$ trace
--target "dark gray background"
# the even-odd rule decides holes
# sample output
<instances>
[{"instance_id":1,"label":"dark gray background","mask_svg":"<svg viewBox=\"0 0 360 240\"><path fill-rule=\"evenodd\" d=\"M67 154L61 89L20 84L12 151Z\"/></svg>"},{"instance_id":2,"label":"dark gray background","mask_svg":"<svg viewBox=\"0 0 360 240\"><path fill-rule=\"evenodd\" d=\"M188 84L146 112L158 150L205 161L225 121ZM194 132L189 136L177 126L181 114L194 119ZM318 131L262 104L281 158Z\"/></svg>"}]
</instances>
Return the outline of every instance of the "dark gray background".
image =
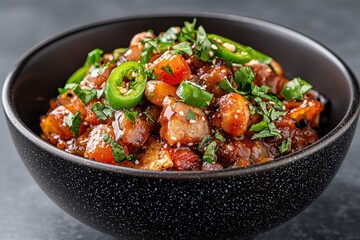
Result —
<instances>
[{"instance_id":1,"label":"dark gray background","mask_svg":"<svg viewBox=\"0 0 360 240\"><path fill-rule=\"evenodd\" d=\"M108 0L104 1L84 0L62 1L54 0L1 0L0 5L0 85L1 87L8 72L12 70L17 61L27 50L50 37L66 30L96 21L142 13L183 11L185 10L218 12L248 16L268 20L292 28L313 38L331 49L345 61L359 78L360 74L360 0L325 0L275 1L261 0L233 1L199 1L191 0L171 1L167 0L155 1L138 0L126 1ZM5 122L2 110L0 117L0 239L23 240L35 240L49 239L53 240L68 239L113 239L108 236L94 230L80 223L65 213L49 200L32 179L22 164L12 144ZM256 238L260 240L271 239L360 239L360 134L358 130L347 157L339 172L325 192L305 211L287 223Z\"/></svg>"}]
</instances>

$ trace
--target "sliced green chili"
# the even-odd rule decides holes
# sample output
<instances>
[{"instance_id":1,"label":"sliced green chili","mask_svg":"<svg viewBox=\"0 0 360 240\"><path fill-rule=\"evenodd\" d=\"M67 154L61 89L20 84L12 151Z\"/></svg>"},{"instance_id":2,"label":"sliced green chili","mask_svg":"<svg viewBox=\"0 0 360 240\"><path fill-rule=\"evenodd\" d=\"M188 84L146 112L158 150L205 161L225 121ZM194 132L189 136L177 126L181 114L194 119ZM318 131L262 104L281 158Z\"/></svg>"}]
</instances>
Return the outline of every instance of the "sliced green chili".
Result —
<instances>
[{"instance_id":1,"label":"sliced green chili","mask_svg":"<svg viewBox=\"0 0 360 240\"><path fill-rule=\"evenodd\" d=\"M189 105L201 108L209 106L213 96L214 95L204 90L199 86L195 84L192 82L186 80L181 82L181 83L177 89L176 94L180 97L182 101Z\"/></svg>"},{"instance_id":2,"label":"sliced green chili","mask_svg":"<svg viewBox=\"0 0 360 240\"><path fill-rule=\"evenodd\" d=\"M217 56L222 59L233 63L237 63L242 64L250 61L254 59L264 64L269 64L272 62L272 58L252 48L241 44L221 36L214 34L209 34L208 37L211 42L216 46L212 48Z\"/></svg>"},{"instance_id":3,"label":"sliced green chili","mask_svg":"<svg viewBox=\"0 0 360 240\"><path fill-rule=\"evenodd\" d=\"M120 109L130 109L136 106L140 101L144 93L145 89L146 81L146 77L143 66L139 63L134 61L129 61L121 64L115 68L109 77L105 86L105 90L104 91L106 99L112 108L119 110Z\"/></svg>"}]
</instances>

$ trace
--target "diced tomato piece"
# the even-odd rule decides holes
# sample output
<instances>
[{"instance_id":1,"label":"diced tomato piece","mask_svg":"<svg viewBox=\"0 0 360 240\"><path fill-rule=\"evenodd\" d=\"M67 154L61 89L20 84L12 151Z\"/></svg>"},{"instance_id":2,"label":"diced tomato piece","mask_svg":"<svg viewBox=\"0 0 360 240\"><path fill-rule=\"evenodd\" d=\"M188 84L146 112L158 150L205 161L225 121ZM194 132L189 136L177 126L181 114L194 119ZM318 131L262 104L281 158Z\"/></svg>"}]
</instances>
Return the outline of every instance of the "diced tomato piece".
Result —
<instances>
[{"instance_id":1,"label":"diced tomato piece","mask_svg":"<svg viewBox=\"0 0 360 240\"><path fill-rule=\"evenodd\" d=\"M112 149L110 145L104 141L103 136L103 134L109 134L113 139L114 137L114 132L111 126L109 125L102 124L95 126L93 130L90 132L84 155L87 158L95 160L100 162L112 164L116 164L112 153Z\"/></svg>"},{"instance_id":2,"label":"diced tomato piece","mask_svg":"<svg viewBox=\"0 0 360 240\"><path fill-rule=\"evenodd\" d=\"M40 126L45 137L53 144L57 144L57 143L59 139L64 140L68 140L73 137L73 134L70 129L68 125L65 124L65 120L66 118L69 114L70 113L68 109L67 109L63 106L58 106L53 110L46 116L41 118L40 125Z\"/></svg>"},{"instance_id":3,"label":"diced tomato piece","mask_svg":"<svg viewBox=\"0 0 360 240\"><path fill-rule=\"evenodd\" d=\"M189 66L185 60L181 55L177 54L170 54L169 52L165 52L163 55L154 61L150 68L154 70L159 80L175 85L186 79L190 79L191 71Z\"/></svg>"}]
</instances>

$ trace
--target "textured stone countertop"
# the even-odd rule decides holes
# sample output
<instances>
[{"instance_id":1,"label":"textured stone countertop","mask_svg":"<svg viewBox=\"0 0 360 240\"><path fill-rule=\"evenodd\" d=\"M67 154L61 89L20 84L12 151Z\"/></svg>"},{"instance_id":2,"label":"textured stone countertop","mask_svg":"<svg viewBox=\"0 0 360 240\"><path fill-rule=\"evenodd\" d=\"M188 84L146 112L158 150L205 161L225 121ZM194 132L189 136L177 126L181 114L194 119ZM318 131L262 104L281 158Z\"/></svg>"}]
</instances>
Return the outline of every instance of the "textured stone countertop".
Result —
<instances>
[{"instance_id":1,"label":"textured stone countertop","mask_svg":"<svg viewBox=\"0 0 360 240\"><path fill-rule=\"evenodd\" d=\"M52 0L1 0L0 7L0 86L2 86L7 74L11 71L19 58L33 46L63 31L99 20L152 12L197 11L217 12L248 16L270 21L296 30L320 42L329 48L347 63L357 76L360 77L360 0L335 0L271 1L263 0L241 1L237 0L223 1L206 1L184 0L180 1L162 0L157 1L137 0L128 1L116 0L97 1L93 0L66 0L62 1ZM113 239L108 236L80 223L65 213L48 198L35 183L23 165L13 145L6 125L3 111L0 112L0 240L38 240L49 239L53 240L70 239ZM273 239L323 239L334 240L344 239L351 240L360 239L360 133L358 129L348 154L338 173L329 186L315 202L299 215L280 227L258 236L258 240Z\"/></svg>"}]
</instances>

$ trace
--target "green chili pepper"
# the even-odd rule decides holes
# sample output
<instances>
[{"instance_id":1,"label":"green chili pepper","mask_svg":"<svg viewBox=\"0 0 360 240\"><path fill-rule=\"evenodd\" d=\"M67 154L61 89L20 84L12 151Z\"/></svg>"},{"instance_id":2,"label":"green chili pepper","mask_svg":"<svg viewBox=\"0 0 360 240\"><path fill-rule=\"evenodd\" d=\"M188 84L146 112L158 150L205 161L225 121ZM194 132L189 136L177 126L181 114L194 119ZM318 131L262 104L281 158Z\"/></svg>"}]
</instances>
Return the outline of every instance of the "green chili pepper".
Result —
<instances>
[{"instance_id":1,"label":"green chili pepper","mask_svg":"<svg viewBox=\"0 0 360 240\"><path fill-rule=\"evenodd\" d=\"M208 38L215 47L211 47L215 55L222 59L230 62L242 64L248 62L252 60L257 60L261 63L266 64L271 64L272 58L247 46L241 44L221 36L214 34L208 34Z\"/></svg>"},{"instance_id":2,"label":"green chili pepper","mask_svg":"<svg viewBox=\"0 0 360 240\"><path fill-rule=\"evenodd\" d=\"M189 105L201 108L201 107L205 107L209 106L210 103L213 96L214 95L204 90L199 86L189 81L186 81L186 80L181 82L181 83L177 89L176 94L180 97L182 101Z\"/></svg>"},{"instance_id":3,"label":"green chili pepper","mask_svg":"<svg viewBox=\"0 0 360 240\"><path fill-rule=\"evenodd\" d=\"M119 110L120 109L130 109L136 106L141 99L145 90L146 82L146 77L143 66L139 63L134 61L129 61L121 64L115 68L109 77L106 83L104 92L106 99L112 108Z\"/></svg>"}]
</instances>

